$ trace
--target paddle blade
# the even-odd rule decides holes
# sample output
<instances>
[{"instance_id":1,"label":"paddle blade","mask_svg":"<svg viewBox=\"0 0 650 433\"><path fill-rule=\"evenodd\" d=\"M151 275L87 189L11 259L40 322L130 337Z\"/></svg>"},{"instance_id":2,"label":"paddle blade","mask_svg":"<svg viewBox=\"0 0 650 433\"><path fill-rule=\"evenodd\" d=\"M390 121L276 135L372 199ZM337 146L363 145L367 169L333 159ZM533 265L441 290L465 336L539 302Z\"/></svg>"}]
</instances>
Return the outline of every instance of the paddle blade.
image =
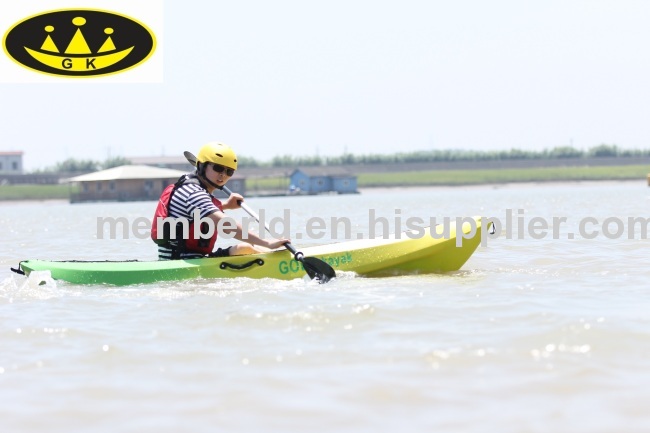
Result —
<instances>
[{"instance_id":1,"label":"paddle blade","mask_svg":"<svg viewBox=\"0 0 650 433\"><path fill-rule=\"evenodd\" d=\"M312 279L317 279L321 285L336 277L336 273L332 267L323 261L319 259L311 257L304 257L299 261L301 261L308 275Z\"/></svg>"},{"instance_id":2,"label":"paddle blade","mask_svg":"<svg viewBox=\"0 0 650 433\"><path fill-rule=\"evenodd\" d=\"M185 150L184 155L188 161L188 162L194 166L198 165L197 164L197 159L195 155L188 151L186 151Z\"/></svg>"}]
</instances>

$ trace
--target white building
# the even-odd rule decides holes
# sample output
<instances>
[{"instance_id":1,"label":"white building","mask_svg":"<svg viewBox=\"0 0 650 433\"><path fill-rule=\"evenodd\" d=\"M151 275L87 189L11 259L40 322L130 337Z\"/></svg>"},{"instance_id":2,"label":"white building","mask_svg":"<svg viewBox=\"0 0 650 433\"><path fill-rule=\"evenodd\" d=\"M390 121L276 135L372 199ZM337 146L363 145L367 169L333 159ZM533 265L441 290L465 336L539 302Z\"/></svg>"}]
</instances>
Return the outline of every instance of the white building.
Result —
<instances>
[{"instance_id":1,"label":"white building","mask_svg":"<svg viewBox=\"0 0 650 433\"><path fill-rule=\"evenodd\" d=\"M5 174L23 174L23 160L22 162L23 152L21 151L0 151L0 173Z\"/></svg>"}]
</instances>

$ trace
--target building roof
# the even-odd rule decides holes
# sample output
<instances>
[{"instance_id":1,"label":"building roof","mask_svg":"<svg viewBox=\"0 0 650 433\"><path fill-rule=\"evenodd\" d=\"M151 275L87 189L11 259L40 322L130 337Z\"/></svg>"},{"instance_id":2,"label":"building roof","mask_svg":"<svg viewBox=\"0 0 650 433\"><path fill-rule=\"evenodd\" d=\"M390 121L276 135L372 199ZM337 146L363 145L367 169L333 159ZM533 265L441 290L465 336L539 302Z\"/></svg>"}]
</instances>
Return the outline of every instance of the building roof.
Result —
<instances>
[{"instance_id":1,"label":"building roof","mask_svg":"<svg viewBox=\"0 0 650 433\"><path fill-rule=\"evenodd\" d=\"M130 157L126 158L133 164L138 165L162 165L173 164L175 165L180 164L180 165L184 164L191 165L184 156L180 155L178 156L164 156L134 157Z\"/></svg>"},{"instance_id":2,"label":"building roof","mask_svg":"<svg viewBox=\"0 0 650 433\"><path fill-rule=\"evenodd\" d=\"M20 151L0 151L0 156L22 156L24 152Z\"/></svg>"},{"instance_id":3,"label":"building roof","mask_svg":"<svg viewBox=\"0 0 650 433\"><path fill-rule=\"evenodd\" d=\"M163 168L154 167L145 165L124 165L116 167L86 174L67 179L71 182L102 181L132 179L157 179L178 178L187 172L185 171Z\"/></svg>"}]
</instances>

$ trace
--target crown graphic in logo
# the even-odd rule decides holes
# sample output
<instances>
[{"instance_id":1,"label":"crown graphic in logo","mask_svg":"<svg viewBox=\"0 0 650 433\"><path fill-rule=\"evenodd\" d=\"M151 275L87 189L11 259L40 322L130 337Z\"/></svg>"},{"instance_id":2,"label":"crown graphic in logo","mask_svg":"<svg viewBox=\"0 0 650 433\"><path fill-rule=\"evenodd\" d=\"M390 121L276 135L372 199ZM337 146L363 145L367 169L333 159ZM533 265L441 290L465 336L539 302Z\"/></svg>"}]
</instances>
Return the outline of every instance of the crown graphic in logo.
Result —
<instances>
[{"instance_id":1,"label":"crown graphic in logo","mask_svg":"<svg viewBox=\"0 0 650 433\"><path fill-rule=\"evenodd\" d=\"M86 18L79 16L72 18L72 24L78 27L62 55L51 35L55 30L54 26L48 24L44 29L47 35L39 51L24 47L27 52L35 59L41 63L56 69L77 72L87 72L106 68L115 64L123 59L133 50L133 46L118 52L111 36L114 32L114 28L106 27L103 31L108 36L95 55L90 49L81 29L86 23Z\"/></svg>"}]
</instances>

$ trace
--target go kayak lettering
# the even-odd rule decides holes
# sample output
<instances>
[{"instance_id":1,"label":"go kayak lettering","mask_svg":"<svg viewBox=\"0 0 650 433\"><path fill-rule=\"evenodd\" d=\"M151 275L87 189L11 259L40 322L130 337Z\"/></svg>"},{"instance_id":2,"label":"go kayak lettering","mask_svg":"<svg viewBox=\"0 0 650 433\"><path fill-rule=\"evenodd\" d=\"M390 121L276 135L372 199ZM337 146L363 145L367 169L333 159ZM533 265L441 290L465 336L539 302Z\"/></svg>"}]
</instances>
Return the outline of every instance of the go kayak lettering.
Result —
<instances>
[{"instance_id":1,"label":"go kayak lettering","mask_svg":"<svg viewBox=\"0 0 650 433\"><path fill-rule=\"evenodd\" d=\"M304 268L302 264L294 259L282 261L278 264L278 269L281 274L285 275L289 273L295 273L304 272ZM353 263L353 254L349 252L342 255L330 257L331 256L322 256L318 258L324 261L333 267L338 267L341 265L346 264Z\"/></svg>"},{"instance_id":2,"label":"go kayak lettering","mask_svg":"<svg viewBox=\"0 0 650 433\"><path fill-rule=\"evenodd\" d=\"M3 48L8 56L23 67L43 73L68 77L88 77L119 73L143 63L154 53L156 42L153 32L143 24L134 19L115 12L90 9L66 9L46 12L27 18L13 25L3 38Z\"/></svg>"}]
</instances>

